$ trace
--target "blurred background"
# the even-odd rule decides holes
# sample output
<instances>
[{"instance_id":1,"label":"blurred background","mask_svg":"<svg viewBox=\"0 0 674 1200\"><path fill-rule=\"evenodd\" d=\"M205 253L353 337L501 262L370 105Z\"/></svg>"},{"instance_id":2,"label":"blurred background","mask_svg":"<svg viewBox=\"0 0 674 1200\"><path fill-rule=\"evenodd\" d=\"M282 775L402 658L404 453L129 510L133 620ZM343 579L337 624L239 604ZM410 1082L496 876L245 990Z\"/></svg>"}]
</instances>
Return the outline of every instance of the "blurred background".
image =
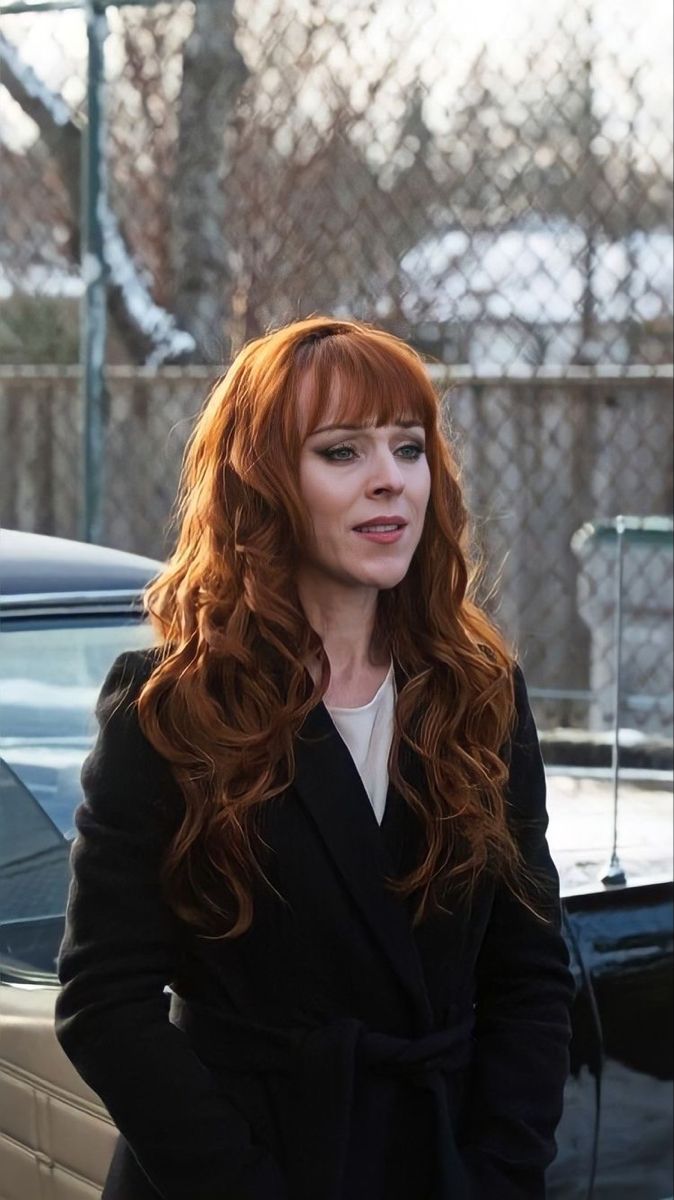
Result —
<instances>
[{"instance_id":1,"label":"blurred background","mask_svg":"<svg viewBox=\"0 0 674 1200\"><path fill-rule=\"evenodd\" d=\"M155 4L5 3L0 36L0 510L4 526L90 540L160 558L171 548L170 516L184 444L211 383L245 341L295 317L326 313L374 320L428 355L463 471L476 545L486 560L483 602L521 650L541 726L608 731L614 721L616 573L618 552L624 555L623 725L656 754L672 742L672 371L673 293L671 8L667 0L511 0L375 0L197 0ZM627 514L624 534L616 533L616 515Z\"/></svg>"}]
</instances>

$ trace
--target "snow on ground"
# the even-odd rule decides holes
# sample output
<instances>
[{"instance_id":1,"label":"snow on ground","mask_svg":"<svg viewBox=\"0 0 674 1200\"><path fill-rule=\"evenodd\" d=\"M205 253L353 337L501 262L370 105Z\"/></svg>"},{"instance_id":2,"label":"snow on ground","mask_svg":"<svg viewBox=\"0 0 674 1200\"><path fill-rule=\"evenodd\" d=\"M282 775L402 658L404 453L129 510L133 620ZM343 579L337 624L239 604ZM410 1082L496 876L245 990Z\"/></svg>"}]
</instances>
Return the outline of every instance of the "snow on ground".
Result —
<instances>
[{"instance_id":1,"label":"snow on ground","mask_svg":"<svg viewBox=\"0 0 674 1200\"><path fill-rule=\"evenodd\" d=\"M613 785L612 780L548 774L549 846L559 871L563 893L595 882L609 861L613 835ZM672 876L674 824L671 787L664 782L621 780L619 788L618 823L618 854L629 881L634 882L639 877Z\"/></svg>"}]
</instances>

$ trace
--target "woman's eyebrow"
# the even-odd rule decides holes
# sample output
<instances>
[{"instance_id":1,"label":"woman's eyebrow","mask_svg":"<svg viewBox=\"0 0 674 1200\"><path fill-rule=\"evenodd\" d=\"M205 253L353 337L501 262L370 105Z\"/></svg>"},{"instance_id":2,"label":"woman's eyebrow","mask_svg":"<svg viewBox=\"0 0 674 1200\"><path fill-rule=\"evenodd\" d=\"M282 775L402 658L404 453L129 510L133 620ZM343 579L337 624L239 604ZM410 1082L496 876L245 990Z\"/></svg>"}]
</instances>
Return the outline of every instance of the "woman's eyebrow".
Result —
<instances>
[{"instance_id":1,"label":"woman's eyebrow","mask_svg":"<svg viewBox=\"0 0 674 1200\"><path fill-rule=\"evenodd\" d=\"M333 425L325 425L313 430L309 436L313 436L323 432L336 430L355 431L359 431L368 428L374 428L369 424L365 425L361 424L337 424ZM396 427L405 429L415 427L423 428L423 423L415 419L393 422Z\"/></svg>"}]
</instances>

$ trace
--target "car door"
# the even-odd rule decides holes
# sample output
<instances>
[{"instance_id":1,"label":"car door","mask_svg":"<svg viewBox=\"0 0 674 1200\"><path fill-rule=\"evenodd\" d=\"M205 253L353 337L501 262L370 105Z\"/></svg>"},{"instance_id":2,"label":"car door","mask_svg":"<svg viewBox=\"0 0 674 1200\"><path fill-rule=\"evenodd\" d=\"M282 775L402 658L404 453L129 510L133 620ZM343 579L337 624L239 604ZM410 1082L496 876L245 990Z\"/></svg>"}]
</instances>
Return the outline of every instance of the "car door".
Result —
<instances>
[{"instance_id":1,"label":"car door","mask_svg":"<svg viewBox=\"0 0 674 1200\"><path fill-rule=\"evenodd\" d=\"M4 608L0 643L0 1200L95 1200L100 1194L117 1134L101 1102L82 1081L64 1055L54 1036L55 964L63 929L73 811L80 798L79 771L95 734L94 703L106 672L119 651L152 643L150 631L113 596L88 605L81 598L41 607L32 600L29 613Z\"/></svg>"}]
</instances>

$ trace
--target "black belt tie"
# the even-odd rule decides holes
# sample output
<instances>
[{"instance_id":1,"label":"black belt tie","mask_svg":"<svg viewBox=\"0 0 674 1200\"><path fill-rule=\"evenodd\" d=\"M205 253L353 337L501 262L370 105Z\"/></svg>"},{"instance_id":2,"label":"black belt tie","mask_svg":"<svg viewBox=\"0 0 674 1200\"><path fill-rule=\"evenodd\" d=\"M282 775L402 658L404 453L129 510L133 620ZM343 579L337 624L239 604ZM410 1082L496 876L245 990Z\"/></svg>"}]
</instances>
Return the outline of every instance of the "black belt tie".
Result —
<instances>
[{"instance_id":1,"label":"black belt tie","mask_svg":"<svg viewBox=\"0 0 674 1200\"><path fill-rule=\"evenodd\" d=\"M470 1061L472 1019L458 1026L409 1039L369 1030L360 1019L342 1018L312 1027L276 1028L252 1022L234 1014L173 996L170 1019L184 1031L205 1065L261 1074L276 1072L295 1076L299 1087L303 1134L315 1150L311 1156L303 1156L299 1174L300 1200L348 1200L342 1189L357 1066L388 1075L431 1093L435 1118L438 1185L435 1200L470 1200L465 1170L456 1145L448 1105L444 1076L462 1068Z\"/></svg>"}]
</instances>

